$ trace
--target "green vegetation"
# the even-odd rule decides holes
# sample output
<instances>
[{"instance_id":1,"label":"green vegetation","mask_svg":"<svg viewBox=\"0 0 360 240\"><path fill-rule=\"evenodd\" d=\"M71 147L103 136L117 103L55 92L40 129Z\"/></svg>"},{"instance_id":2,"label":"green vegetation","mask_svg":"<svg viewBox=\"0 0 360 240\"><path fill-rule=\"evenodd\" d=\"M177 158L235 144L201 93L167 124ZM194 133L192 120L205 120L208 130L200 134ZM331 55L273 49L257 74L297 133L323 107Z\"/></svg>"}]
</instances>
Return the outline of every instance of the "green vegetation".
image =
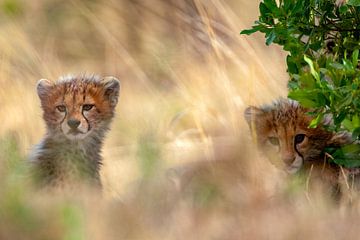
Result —
<instances>
[{"instance_id":1,"label":"green vegetation","mask_svg":"<svg viewBox=\"0 0 360 240\"><path fill-rule=\"evenodd\" d=\"M161 149L156 138L153 133L148 133L140 137L138 144L137 154L139 163L139 168L141 171L141 175L147 180L152 177L156 176L157 170L159 169L161 161L162 156L161 155Z\"/></svg>"},{"instance_id":2,"label":"green vegetation","mask_svg":"<svg viewBox=\"0 0 360 240\"><path fill-rule=\"evenodd\" d=\"M2 11L7 15L10 16L18 16L22 14L23 12L23 5L17 0L4 0L6 1L2 1L1 6Z\"/></svg>"},{"instance_id":3,"label":"green vegetation","mask_svg":"<svg viewBox=\"0 0 360 240\"><path fill-rule=\"evenodd\" d=\"M31 181L25 158L19 151L17 137L11 134L7 134L4 138L0 139L0 171L1 175L0 188L0 214L1 218L0 223L0 239L66 239L70 240L74 239L84 239L83 228L82 210L75 201L54 202L46 205L41 199L36 197L36 192L31 186Z\"/></svg>"},{"instance_id":4,"label":"green vegetation","mask_svg":"<svg viewBox=\"0 0 360 240\"><path fill-rule=\"evenodd\" d=\"M354 140L358 140L360 136L360 77L359 60L360 38L360 0L345 1L325 0L280 0L277 4L276 0L265 0L259 4L260 16L251 29L242 31L241 34L251 34L258 31L265 34L267 46L273 43L280 45L289 53L286 59L288 72L290 76L289 87L289 97L298 101L304 106L315 110L311 114L317 115L309 127L316 127L328 113L333 117L333 122L328 127L334 131L341 131L345 130L351 132ZM350 167L360 166L360 145L352 145L342 149L329 149L336 163Z\"/></svg>"},{"instance_id":5,"label":"green vegetation","mask_svg":"<svg viewBox=\"0 0 360 240\"><path fill-rule=\"evenodd\" d=\"M0 77L0 120L0 239L82 240L143 239L265 239L278 237L286 239L358 239L358 232L353 230L354 222L360 221L358 203L354 196L352 207L348 212L348 202L334 206L327 196L308 193L305 178L286 184L280 173L274 170L264 156L258 154L256 147L246 132L248 128L243 118L243 107L260 104L286 92L287 75L279 61L283 56L277 51L264 51L267 47L258 38L249 46L247 39L235 36L240 26L255 17L258 2L243 0L176 1L162 0L135 1L77 0L68 1L54 0L2 0L0 4L0 54L1 58ZM60 189L38 189L27 171L29 153L45 134L40 107L35 88L38 79L45 78L53 80L66 73L97 73L101 75L114 75L120 78L122 85L120 101L103 150L104 163L101 169L103 188L102 194L88 186ZM203 170L186 172L188 168L210 159ZM168 167L178 170L166 175ZM234 158L230 164L225 161ZM263 81L264 76L270 77Z\"/></svg>"}]
</instances>

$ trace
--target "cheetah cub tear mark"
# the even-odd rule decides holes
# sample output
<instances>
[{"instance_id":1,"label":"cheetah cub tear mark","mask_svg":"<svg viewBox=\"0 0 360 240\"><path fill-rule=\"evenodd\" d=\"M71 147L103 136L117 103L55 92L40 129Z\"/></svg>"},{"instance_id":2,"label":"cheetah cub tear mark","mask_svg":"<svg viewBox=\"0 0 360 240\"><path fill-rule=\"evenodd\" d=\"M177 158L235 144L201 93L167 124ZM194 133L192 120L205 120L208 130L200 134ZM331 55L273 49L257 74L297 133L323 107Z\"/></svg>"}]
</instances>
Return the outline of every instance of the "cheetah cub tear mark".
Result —
<instances>
[{"instance_id":1,"label":"cheetah cub tear mark","mask_svg":"<svg viewBox=\"0 0 360 240\"><path fill-rule=\"evenodd\" d=\"M39 179L42 185L60 185L66 182L77 182L83 180L93 182L100 186L100 177L99 172L102 160L100 155L103 140L114 114L118 99L120 88L120 83L115 77L109 77L101 78L97 76L65 76L54 82L44 79L39 80L37 86L37 92L41 102L41 107L43 111L43 118L46 124L46 135L42 140L34 149L30 157L32 163Z\"/></svg>"},{"instance_id":2,"label":"cheetah cub tear mark","mask_svg":"<svg viewBox=\"0 0 360 240\"><path fill-rule=\"evenodd\" d=\"M326 122L321 123L315 128L308 127L313 118L308 113L310 110L299 105L296 101L285 99L280 99L271 105L267 105L259 107L250 106L244 111L245 118L260 148L274 165L285 170L290 174L294 174L302 170L309 172L311 169L313 176L321 179L328 183L337 184L340 176L340 170L338 166L327 161L324 150L328 146L338 147L352 142L351 137L347 132L335 133L326 130L323 126ZM328 119L323 121L330 121Z\"/></svg>"}]
</instances>

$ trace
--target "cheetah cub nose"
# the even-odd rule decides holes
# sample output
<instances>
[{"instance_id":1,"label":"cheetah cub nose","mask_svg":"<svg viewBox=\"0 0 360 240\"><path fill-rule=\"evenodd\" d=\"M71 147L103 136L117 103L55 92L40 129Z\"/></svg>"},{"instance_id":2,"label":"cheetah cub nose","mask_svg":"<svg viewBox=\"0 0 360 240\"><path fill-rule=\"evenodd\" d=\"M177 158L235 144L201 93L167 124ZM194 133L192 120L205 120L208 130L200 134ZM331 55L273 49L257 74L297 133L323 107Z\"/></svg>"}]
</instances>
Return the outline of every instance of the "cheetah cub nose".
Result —
<instances>
[{"instance_id":1,"label":"cheetah cub nose","mask_svg":"<svg viewBox=\"0 0 360 240\"><path fill-rule=\"evenodd\" d=\"M67 122L67 123L71 129L78 129L76 128L80 125L80 121L75 119L69 119Z\"/></svg>"}]
</instances>

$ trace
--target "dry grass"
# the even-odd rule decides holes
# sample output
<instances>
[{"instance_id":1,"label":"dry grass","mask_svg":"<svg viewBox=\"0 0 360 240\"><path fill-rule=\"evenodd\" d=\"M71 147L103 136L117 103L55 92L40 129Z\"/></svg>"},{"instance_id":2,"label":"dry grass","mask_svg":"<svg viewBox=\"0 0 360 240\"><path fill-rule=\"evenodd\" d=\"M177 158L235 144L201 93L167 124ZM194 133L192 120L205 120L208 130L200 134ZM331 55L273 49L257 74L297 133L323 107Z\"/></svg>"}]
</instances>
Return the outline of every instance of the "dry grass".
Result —
<instances>
[{"instance_id":1,"label":"dry grass","mask_svg":"<svg viewBox=\"0 0 360 240\"><path fill-rule=\"evenodd\" d=\"M4 14L0 30L0 107L0 153L2 182L0 180L0 239L345 239L358 238L355 224L359 219L359 207L355 199L350 211L346 204L335 205L322 196L304 194L305 189L283 180L281 175L254 149L242 112L247 105L264 103L286 94L285 54L275 47L264 47L263 36L247 37L239 35L240 30L250 26L257 15L258 1L189 0L185 1L157 0L143 1L109 0L80 1L35 0L28 3L24 1L4 0L0 5ZM44 126L34 86L39 78L54 79L69 72L76 73L88 72L119 77L123 86L116 116L104 148L104 165L101 173L104 186L103 198L87 189L72 192L47 192L34 190L29 183L23 164L32 145L38 142L44 133ZM176 170L165 173L169 167ZM191 168L198 171L181 171Z\"/></svg>"}]
</instances>

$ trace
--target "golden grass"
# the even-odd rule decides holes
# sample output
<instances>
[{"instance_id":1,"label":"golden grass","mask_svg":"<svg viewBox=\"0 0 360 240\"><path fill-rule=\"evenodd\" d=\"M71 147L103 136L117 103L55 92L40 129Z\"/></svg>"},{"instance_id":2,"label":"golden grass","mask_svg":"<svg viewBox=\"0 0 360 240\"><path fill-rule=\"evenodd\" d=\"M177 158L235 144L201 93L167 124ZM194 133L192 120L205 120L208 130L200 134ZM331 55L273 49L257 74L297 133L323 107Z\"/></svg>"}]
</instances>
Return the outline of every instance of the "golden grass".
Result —
<instances>
[{"instance_id":1,"label":"golden grass","mask_svg":"<svg viewBox=\"0 0 360 240\"><path fill-rule=\"evenodd\" d=\"M23 10L3 20L0 30L0 104L1 174L0 229L0 239L296 239L342 239L357 238L355 222L359 220L359 208L355 199L351 211L344 204L335 206L326 198L303 194L304 189L294 187L283 180L281 175L255 150L243 117L243 109L250 104L263 104L286 94L286 81L285 55L278 47L264 47L262 35L247 37L239 35L240 30L249 27L258 15L257 8L259 1L227 1L217 0L169 1L163 0L137 1L80 1L35 0L30 3L14 1ZM119 77L123 86L116 116L104 147L104 165L101 173L104 186L104 196L100 197L88 190L71 192L48 192L33 190L28 184L26 171L21 168L32 145L39 141L45 131L35 87L36 81L41 78L54 79L69 72L76 73L88 72ZM204 160L207 161L200 171L184 179L190 182L185 186L177 186L181 172L169 177L164 169L191 166ZM232 160L226 165L220 160Z\"/></svg>"}]
</instances>

